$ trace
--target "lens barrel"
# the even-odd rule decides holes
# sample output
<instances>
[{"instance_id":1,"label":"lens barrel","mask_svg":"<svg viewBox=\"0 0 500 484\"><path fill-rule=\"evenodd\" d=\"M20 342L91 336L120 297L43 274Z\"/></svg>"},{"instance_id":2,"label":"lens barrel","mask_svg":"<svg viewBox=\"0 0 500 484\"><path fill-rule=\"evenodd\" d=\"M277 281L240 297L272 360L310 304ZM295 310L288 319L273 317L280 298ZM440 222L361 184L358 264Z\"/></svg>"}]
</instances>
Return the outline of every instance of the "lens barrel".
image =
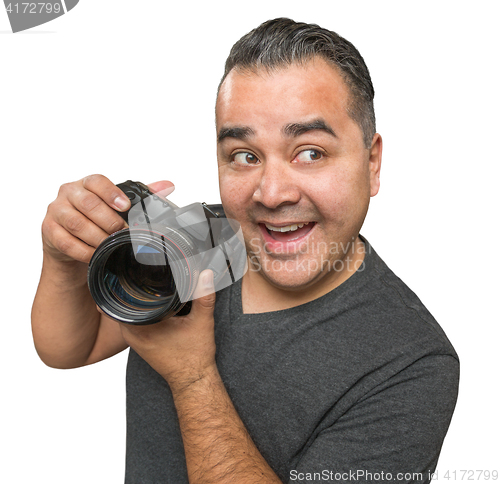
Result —
<instances>
[{"instance_id":1,"label":"lens barrel","mask_svg":"<svg viewBox=\"0 0 500 484\"><path fill-rule=\"evenodd\" d=\"M106 315L118 321L138 325L151 324L179 313L185 305L185 301L189 301L196 286L200 270L196 265L196 251L188 235L183 232L162 226L158 227L150 226L150 228L140 228L124 229L108 237L96 250L89 264L88 283L91 294L97 304Z\"/></svg>"}]
</instances>

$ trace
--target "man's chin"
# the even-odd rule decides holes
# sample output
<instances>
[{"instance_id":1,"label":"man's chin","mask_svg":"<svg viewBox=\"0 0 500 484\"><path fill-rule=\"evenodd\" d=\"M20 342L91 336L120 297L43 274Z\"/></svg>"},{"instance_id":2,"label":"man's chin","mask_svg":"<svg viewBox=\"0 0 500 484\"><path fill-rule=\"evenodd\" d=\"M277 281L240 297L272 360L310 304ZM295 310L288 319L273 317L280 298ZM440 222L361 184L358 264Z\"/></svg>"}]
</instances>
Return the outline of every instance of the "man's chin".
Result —
<instances>
[{"instance_id":1,"label":"man's chin","mask_svg":"<svg viewBox=\"0 0 500 484\"><path fill-rule=\"evenodd\" d=\"M281 290L288 291L303 291L313 286L321 280L326 274L315 260L309 262L309 264L299 264L296 260L287 258L277 258L272 260L266 259L257 261L254 259L249 265L249 271L255 272L257 276L261 278L274 287ZM314 265L314 267L309 266Z\"/></svg>"}]
</instances>

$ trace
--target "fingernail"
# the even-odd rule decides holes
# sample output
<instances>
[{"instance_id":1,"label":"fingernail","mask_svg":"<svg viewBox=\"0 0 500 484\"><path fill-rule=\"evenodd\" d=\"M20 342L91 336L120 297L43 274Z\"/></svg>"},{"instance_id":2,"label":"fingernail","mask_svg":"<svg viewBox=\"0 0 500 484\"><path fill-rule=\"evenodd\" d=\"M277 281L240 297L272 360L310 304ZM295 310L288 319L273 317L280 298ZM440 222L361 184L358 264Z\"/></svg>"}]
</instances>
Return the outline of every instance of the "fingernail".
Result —
<instances>
[{"instance_id":1,"label":"fingernail","mask_svg":"<svg viewBox=\"0 0 500 484\"><path fill-rule=\"evenodd\" d=\"M211 288L213 285L213 274L211 270L206 270L202 275L202 283L203 287L207 288Z\"/></svg>"},{"instance_id":2,"label":"fingernail","mask_svg":"<svg viewBox=\"0 0 500 484\"><path fill-rule=\"evenodd\" d=\"M125 210L128 208L129 204L129 200L120 196L119 196L115 198L113 204L120 210Z\"/></svg>"}]
</instances>

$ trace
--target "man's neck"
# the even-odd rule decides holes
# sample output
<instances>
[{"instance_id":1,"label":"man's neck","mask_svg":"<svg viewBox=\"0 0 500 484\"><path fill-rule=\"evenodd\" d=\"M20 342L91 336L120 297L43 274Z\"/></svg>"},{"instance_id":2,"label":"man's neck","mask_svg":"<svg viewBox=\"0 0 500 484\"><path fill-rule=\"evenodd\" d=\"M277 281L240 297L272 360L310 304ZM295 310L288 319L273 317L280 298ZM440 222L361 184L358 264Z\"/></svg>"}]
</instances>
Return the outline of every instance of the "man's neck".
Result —
<instances>
[{"instance_id":1,"label":"man's neck","mask_svg":"<svg viewBox=\"0 0 500 484\"><path fill-rule=\"evenodd\" d=\"M243 313L250 314L269 312L291 308L304 304L320 297L326 294L334 289L344 282L356 272L363 262L365 256L363 243L358 236L355 242L356 246L353 252L355 255L350 264L344 264L344 271L336 271L332 270L310 286L298 289L291 289L278 287L274 285L260 273L249 269L242 280L242 303Z\"/></svg>"}]
</instances>

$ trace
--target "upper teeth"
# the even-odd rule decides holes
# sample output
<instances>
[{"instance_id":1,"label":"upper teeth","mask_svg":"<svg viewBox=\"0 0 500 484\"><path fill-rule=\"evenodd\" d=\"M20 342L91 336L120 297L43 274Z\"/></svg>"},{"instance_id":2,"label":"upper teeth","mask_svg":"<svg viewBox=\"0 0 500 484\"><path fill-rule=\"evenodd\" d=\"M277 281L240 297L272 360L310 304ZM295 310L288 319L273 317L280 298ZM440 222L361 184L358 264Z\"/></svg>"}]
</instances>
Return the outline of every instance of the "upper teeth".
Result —
<instances>
[{"instance_id":1,"label":"upper teeth","mask_svg":"<svg viewBox=\"0 0 500 484\"><path fill-rule=\"evenodd\" d=\"M309 222L306 223L294 224L282 227L278 227L267 224L268 223L265 224L267 229L272 231L283 232L294 231L298 229L298 228L302 228L303 226L308 224Z\"/></svg>"}]
</instances>

